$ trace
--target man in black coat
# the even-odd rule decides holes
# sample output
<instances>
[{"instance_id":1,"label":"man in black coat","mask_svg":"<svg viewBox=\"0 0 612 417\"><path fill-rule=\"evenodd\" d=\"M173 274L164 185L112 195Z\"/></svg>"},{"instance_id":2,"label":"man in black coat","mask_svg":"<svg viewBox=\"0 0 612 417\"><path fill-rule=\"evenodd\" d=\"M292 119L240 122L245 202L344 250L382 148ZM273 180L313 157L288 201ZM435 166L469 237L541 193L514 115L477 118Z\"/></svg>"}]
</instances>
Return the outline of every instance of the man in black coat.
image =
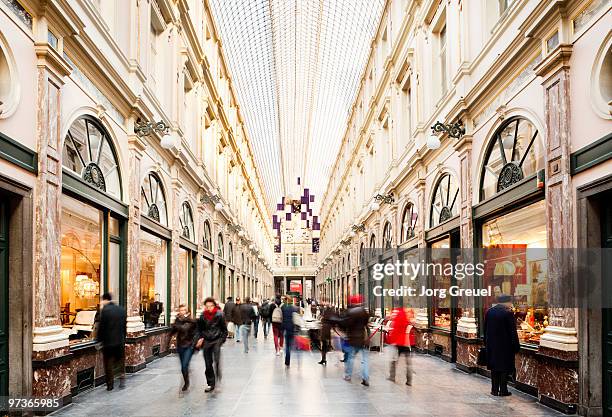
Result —
<instances>
[{"instance_id":1,"label":"man in black coat","mask_svg":"<svg viewBox=\"0 0 612 417\"><path fill-rule=\"evenodd\" d=\"M221 346L226 340L228 334L226 325L224 315L211 296L204 301L205 309L198 321L198 327L199 339L196 344L196 348L203 348L203 353L206 367L205 374L208 386L204 392L210 392L214 390L216 380L219 380L221 376L220 371L220 354Z\"/></svg>"},{"instance_id":2,"label":"man in black coat","mask_svg":"<svg viewBox=\"0 0 612 417\"><path fill-rule=\"evenodd\" d=\"M112 302L112 295L109 293L105 293L102 298L103 307L100 314L100 320L97 337L103 348L103 358L106 384L109 391L114 388L114 370L115 366L120 366L120 387L123 387L125 375L125 364L124 360L125 354L125 346L127 319L126 310L122 307Z\"/></svg>"},{"instance_id":3,"label":"man in black coat","mask_svg":"<svg viewBox=\"0 0 612 417\"><path fill-rule=\"evenodd\" d=\"M491 375L492 387L491 394L495 396L507 396L511 395L507 388L507 381L508 375L515 373L515 362L514 357L520 348L517 332L514 314L511 309L511 297L508 295L500 295L497 299L498 303L487 311L484 322L484 339L486 348L488 369L491 369Z\"/></svg>"},{"instance_id":4,"label":"man in black coat","mask_svg":"<svg viewBox=\"0 0 612 417\"><path fill-rule=\"evenodd\" d=\"M223 311L225 318L226 324L232 323L232 326L227 326L229 327L227 328L232 330L228 335L231 339L234 335L234 329L235 331L233 316L232 316L235 306L235 302L234 304L233 299L230 295L230 297L227 297L227 300L223 309Z\"/></svg>"},{"instance_id":5,"label":"man in black coat","mask_svg":"<svg viewBox=\"0 0 612 417\"><path fill-rule=\"evenodd\" d=\"M245 353L248 353L249 349L248 343L249 341L249 336L251 329L251 325L253 321L257 319L254 307L251 303L251 299L247 297L244 303L240 304L240 308L239 308L241 319L241 339L243 343Z\"/></svg>"}]
</instances>

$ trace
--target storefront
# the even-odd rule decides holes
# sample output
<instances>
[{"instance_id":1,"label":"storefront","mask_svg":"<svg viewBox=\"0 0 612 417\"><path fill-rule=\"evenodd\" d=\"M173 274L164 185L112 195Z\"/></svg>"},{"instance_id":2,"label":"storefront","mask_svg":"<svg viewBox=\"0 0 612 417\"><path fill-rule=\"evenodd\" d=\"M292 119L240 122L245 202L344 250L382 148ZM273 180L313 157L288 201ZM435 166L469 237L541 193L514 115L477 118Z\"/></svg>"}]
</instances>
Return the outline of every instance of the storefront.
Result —
<instances>
[{"instance_id":1,"label":"storefront","mask_svg":"<svg viewBox=\"0 0 612 417\"><path fill-rule=\"evenodd\" d=\"M456 279L444 265L456 263L456 248L460 248L458 208L459 185L457 178L453 174L446 172L439 177L433 190L430 208L430 215L429 228L426 232L425 236L429 254L428 262L434 266L428 274L428 288L435 290L448 290L452 285L456 285ZM457 321L461 316L461 311L458 307L456 297L438 297L435 293L428 298L429 308L429 319L432 343L428 347L430 353L441 356L444 360L456 361L456 327Z\"/></svg>"},{"instance_id":2,"label":"storefront","mask_svg":"<svg viewBox=\"0 0 612 417\"><path fill-rule=\"evenodd\" d=\"M181 233L176 259L177 265L177 277L176 279L177 293L176 311L172 311L175 315L178 310L178 306L185 304L192 313L196 311L198 307L196 298L197 278L197 246L194 242L196 237L191 206L187 201L182 203L179 216L179 222Z\"/></svg>"}]
</instances>

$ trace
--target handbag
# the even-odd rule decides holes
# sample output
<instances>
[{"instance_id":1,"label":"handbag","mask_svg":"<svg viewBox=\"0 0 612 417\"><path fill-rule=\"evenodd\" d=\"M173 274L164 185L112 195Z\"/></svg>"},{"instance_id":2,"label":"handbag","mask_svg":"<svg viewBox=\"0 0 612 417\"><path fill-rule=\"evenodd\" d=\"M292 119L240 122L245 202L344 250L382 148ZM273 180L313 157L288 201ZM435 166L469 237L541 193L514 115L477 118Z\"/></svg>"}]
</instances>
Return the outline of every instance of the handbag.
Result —
<instances>
[{"instance_id":1,"label":"handbag","mask_svg":"<svg viewBox=\"0 0 612 417\"><path fill-rule=\"evenodd\" d=\"M297 350L306 351L310 351L311 349L310 343L310 339L307 337L299 335L296 335L294 339L295 343L295 347Z\"/></svg>"},{"instance_id":2,"label":"handbag","mask_svg":"<svg viewBox=\"0 0 612 417\"><path fill-rule=\"evenodd\" d=\"M481 366L485 366L488 364L488 360L487 349L485 346L479 348L477 359L477 365Z\"/></svg>"}]
</instances>

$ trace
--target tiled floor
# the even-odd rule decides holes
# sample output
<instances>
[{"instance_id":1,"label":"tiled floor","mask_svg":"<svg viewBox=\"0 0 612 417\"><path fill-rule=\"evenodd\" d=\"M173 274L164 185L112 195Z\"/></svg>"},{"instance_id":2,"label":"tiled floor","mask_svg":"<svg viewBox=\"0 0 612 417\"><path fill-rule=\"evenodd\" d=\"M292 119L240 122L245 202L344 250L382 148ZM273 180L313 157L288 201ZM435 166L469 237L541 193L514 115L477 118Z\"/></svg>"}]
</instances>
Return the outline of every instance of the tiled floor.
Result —
<instances>
[{"instance_id":1,"label":"tiled floor","mask_svg":"<svg viewBox=\"0 0 612 417\"><path fill-rule=\"evenodd\" d=\"M375 416L551 416L560 414L536 402L534 398L512 389L512 397L493 397L488 394L490 389L489 380L481 376L465 374L455 369L453 365L426 355L413 356L413 387L404 386L400 377L404 370L398 369L398 385L386 380L388 356L374 352L370 353L371 386L367 388L360 385L359 373L360 365L356 364L352 384L342 380L342 365L337 354L330 354L327 367L318 366L319 352L305 352L294 356L291 368L285 370L282 357L275 357L272 339L262 340L261 335L248 354L243 354L241 345L229 339L222 351L223 378L213 394L205 394L204 361L200 353L191 361L192 387L184 396L179 393L180 381L179 362L175 354L149 364L146 369L128 376L125 388L108 392L101 386L75 397L73 403L53 414L57 416L204 416L212 417L237 416Z\"/></svg>"}]
</instances>

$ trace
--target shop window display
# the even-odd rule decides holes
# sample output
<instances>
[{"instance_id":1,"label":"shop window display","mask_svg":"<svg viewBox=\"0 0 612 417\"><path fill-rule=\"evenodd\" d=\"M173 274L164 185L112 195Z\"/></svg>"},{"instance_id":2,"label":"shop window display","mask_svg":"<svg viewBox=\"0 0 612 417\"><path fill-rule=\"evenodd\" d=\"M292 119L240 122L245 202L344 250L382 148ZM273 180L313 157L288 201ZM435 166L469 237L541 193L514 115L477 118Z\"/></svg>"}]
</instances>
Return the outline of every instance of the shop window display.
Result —
<instances>
[{"instance_id":1,"label":"shop window display","mask_svg":"<svg viewBox=\"0 0 612 417\"><path fill-rule=\"evenodd\" d=\"M434 326L450 330L451 326L451 303L452 297L442 298L435 296L432 299L433 314L434 316L433 324ZM450 238L446 238L431 244L431 263L443 265L451 263L451 259ZM447 268L433 268L432 281L434 289L444 289L447 291L451 287L453 279L452 275L447 273Z\"/></svg>"},{"instance_id":2,"label":"shop window display","mask_svg":"<svg viewBox=\"0 0 612 417\"><path fill-rule=\"evenodd\" d=\"M541 201L516 211L485 222L482 227L482 237L485 265L484 285L491 285L494 293L491 297L487 297L483 306L485 311L493 305L496 295L503 293L513 297L513 308L517 321L519 340L523 343L537 344L548 323L547 283L548 279L548 267L546 247L547 242L545 201Z\"/></svg>"},{"instance_id":3,"label":"shop window display","mask_svg":"<svg viewBox=\"0 0 612 417\"><path fill-rule=\"evenodd\" d=\"M145 178L141 187L141 212L151 219L156 221L165 226L167 226L167 217L166 200L161 183L158 177L152 173L149 173Z\"/></svg>"},{"instance_id":4,"label":"shop window display","mask_svg":"<svg viewBox=\"0 0 612 417\"><path fill-rule=\"evenodd\" d=\"M140 282L140 314L144 323L146 328L150 328L165 325L165 320L164 312L166 300L168 274L167 265L167 241L145 231L140 230L140 259L141 263Z\"/></svg>"},{"instance_id":5,"label":"shop window display","mask_svg":"<svg viewBox=\"0 0 612 417\"><path fill-rule=\"evenodd\" d=\"M189 305L189 291L190 255L189 251L179 246L178 253L178 278L179 298L177 306L181 304Z\"/></svg>"},{"instance_id":6,"label":"shop window display","mask_svg":"<svg viewBox=\"0 0 612 417\"><path fill-rule=\"evenodd\" d=\"M99 304L104 285L103 280L103 235L104 213L86 204L68 196L62 194L61 243L61 263L60 268L61 284L61 321L72 343L92 337L93 332L94 320Z\"/></svg>"}]
</instances>

